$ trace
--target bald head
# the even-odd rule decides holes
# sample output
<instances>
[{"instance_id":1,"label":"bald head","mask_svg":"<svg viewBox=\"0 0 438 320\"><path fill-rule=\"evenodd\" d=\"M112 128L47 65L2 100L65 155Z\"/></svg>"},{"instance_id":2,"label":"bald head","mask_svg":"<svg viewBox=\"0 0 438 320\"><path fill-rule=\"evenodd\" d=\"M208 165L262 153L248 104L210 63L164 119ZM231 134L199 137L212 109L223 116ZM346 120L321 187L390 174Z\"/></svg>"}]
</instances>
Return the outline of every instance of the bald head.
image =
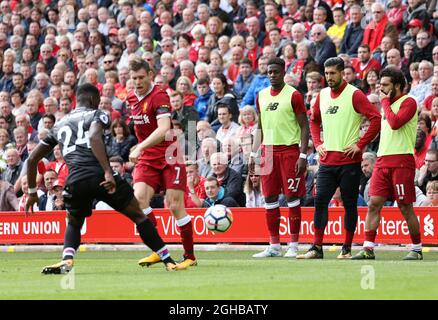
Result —
<instances>
[{"instance_id":1,"label":"bald head","mask_svg":"<svg viewBox=\"0 0 438 320\"><path fill-rule=\"evenodd\" d=\"M401 62L401 55L399 50L394 48L392 49L390 49L387 54L387 60L389 65L392 65L398 68Z\"/></svg>"}]
</instances>

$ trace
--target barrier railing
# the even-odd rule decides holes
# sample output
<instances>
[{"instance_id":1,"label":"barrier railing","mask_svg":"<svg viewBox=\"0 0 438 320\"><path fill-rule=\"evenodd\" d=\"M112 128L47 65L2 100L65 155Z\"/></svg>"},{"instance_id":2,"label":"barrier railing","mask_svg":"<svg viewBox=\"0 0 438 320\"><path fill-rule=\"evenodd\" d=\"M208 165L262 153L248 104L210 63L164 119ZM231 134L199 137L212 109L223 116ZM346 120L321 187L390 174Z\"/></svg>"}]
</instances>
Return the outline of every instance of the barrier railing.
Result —
<instances>
[{"instance_id":1,"label":"barrier railing","mask_svg":"<svg viewBox=\"0 0 438 320\"><path fill-rule=\"evenodd\" d=\"M56 212L37 212L28 218L21 212L0 212L0 244L62 244L64 239L64 233L66 226L66 213L62 211ZM205 209L188 209L188 213L192 215L194 230L194 241L198 243L213 243L218 242L245 243L268 242L268 234L265 219L265 210L261 208L231 208L234 219L233 226L224 234L215 234L205 228L203 216ZM141 241L134 224L128 219L122 215L113 211L95 211L91 217L87 218L82 230L82 243L137 243ZM410 244L410 239L407 225L398 208L383 208L381 216L381 221L376 241L380 243L393 244ZM438 235L435 226L438 222L438 208L431 207L415 208L415 212L420 222L422 239L423 244L438 244ZM158 224L157 228L166 243L179 243L180 239L175 220L167 209L154 209ZM344 212L343 208L329 208L329 220L324 241L328 243L342 243L344 238L343 219ZM302 208L302 221L300 242L305 243L313 242L313 218L314 208ZM282 242L289 242L288 208L281 208L281 216L280 233ZM362 243L364 235L366 208L359 208L358 226L354 239L354 243Z\"/></svg>"}]
</instances>

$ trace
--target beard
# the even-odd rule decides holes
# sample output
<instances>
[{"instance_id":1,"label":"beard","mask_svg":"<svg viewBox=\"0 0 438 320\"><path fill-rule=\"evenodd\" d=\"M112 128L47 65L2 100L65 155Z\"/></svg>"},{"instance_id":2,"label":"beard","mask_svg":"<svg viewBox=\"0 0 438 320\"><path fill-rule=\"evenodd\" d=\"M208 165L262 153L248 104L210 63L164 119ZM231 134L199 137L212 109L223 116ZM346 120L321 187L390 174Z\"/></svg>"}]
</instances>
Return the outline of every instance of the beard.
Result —
<instances>
[{"instance_id":1,"label":"beard","mask_svg":"<svg viewBox=\"0 0 438 320\"><path fill-rule=\"evenodd\" d=\"M329 87L333 89L336 89L340 87L338 86L340 86L342 82L342 78L339 79L339 80L335 82L331 85L329 83Z\"/></svg>"}]
</instances>

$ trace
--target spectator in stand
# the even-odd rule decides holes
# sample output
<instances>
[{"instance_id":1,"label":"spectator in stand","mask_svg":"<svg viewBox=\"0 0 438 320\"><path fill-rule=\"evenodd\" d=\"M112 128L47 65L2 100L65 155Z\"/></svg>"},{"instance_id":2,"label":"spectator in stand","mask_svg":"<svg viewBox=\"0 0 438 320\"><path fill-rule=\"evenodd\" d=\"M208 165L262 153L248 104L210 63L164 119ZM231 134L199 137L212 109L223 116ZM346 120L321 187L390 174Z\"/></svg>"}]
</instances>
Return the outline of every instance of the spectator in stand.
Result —
<instances>
[{"instance_id":1,"label":"spectator in stand","mask_svg":"<svg viewBox=\"0 0 438 320\"><path fill-rule=\"evenodd\" d=\"M438 149L438 120L437 122L438 116L438 97L434 99L433 98L430 115L431 113L432 125L433 129L432 130L432 136L434 137L429 148L430 150L434 149Z\"/></svg>"},{"instance_id":2,"label":"spectator in stand","mask_svg":"<svg viewBox=\"0 0 438 320\"><path fill-rule=\"evenodd\" d=\"M16 211L23 212L25 211L25 208L28 197L28 184L27 175L25 175L20 178L21 192L22 196L18 198L18 207ZM37 203L36 202L33 206L33 212L38 212L39 210ZM43 192L40 190L37 191L38 196L41 196Z\"/></svg>"},{"instance_id":3,"label":"spectator in stand","mask_svg":"<svg viewBox=\"0 0 438 320\"><path fill-rule=\"evenodd\" d=\"M382 68L386 67L387 63L388 65L387 58L388 50L396 48L392 39L393 38L387 37L389 36L384 36L381 42L380 49L380 50L374 53L373 58L375 58L380 64Z\"/></svg>"},{"instance_id":4,"label":"spectator in stand","mask_svg":"<svg viewBox=\"0 0 438 320\"><path fill-rule=\"evenodd\" d=\"M430 112L432 108L432 102L437 96L438 98L438 76L433 76L431 82L431 94L425 98L421 107L421 111L424 112L422 111Z\"/></svg>"},{"instance_id":5,"label":"spectator in stand","mask_svg":"<svg viewBox=\"0 0 438 320\"><path fill-rule=\"evenodd\" d=\"M239 74L240 63L242 62L243 58L244 50L241 46L236 46L231 49L232 53L231 57L231 61L226 71L227 78L231 80L234 84Z\"/></svg>"},{"instance_id":6,"label":"spectator in stand","mask_svg":"<svg viewBox=\"0 0 438 320\"><path fill-rule=\"evenodd\" d=\"M54 190L54 183L58 178L58 174L53 170L51 169L46 171L43 175L44 186L46 191L39 197L39 201L38 206L40 211L52 211L54 208L55 193Z\"/></svg>"},{"instance_id":7,"label":"spectator in stand","mask_svg":"<svg viewBox=\"0 0 438 320\"><path fill-rule=\"evenodd\" d=\"M308 109L309 109L311 100L312 100L313 94L318 92L322 89L324 82L324 80L321 74L315 71L306 74L306 93L304 99L305 104Z\"/></svg>"},{"instance_id":8,"label":"spectator in stand","mask_svg":"<svg viewBox=\"0 0 438 320\"><path fill-rule=\"evenodd\" d=\"M59 107L60 115L61 119L65 116L71 113L72 109L72 101L70 98L66 97L61 97Z\"/></svg>"},{"instance_id":9,"label":"spectator in stand","mask_svg":"<svg viewBox=\"0 0 438 320\"><path fill-rule=\"evenodd\" d=\"M432 60L434 66L438 65L438 46L434 46L436 47L433 47L432 54L432 58L433 62Z\"/></svg>"},{"instance_id":10,"label":"spectator in stand","mask_svg":"<svg viewBox=\"0 0 438 320\"><path fill-rule=\"evenodd\" d=\"M438 181L430 181L427 185L426 187L427 205L432 206L438 206Z\"/></svg>"},{"instance_id":11,"label":"spectator in stand","mask_svg":"<svg viewBox=\"0 0 438 320\"><path fill-rule=\"evenodd\" d=\"M241 61L241 62L239 66L239 73L234 85L233 89L237 96L237 101L239 105L243 98L243 97L246 93L251 85L251 84L255 78L255 74L253 73L252 64L250 60L246 58Z\"/></svg>"},{"instance_id":12,"label":"spectator in stand","mask_svg":"<svg viewBox=\"0 0 438 320\"><path fill-rule=\"evenodd\" d=\"M367 71L371 69L375 69L378 73L379 72L381 68L380 64L376 59L372 58L369 46L365 44L363 44L359 46L358 51L358 58L352 59L352 65L355 69L357 73L356 76L358 79L363 80L365 79L364 76Z\"/></svg>"},{"instance_id":13,"label":"spectator in stand","mask_svg":"<svg viewBox=\"0 0 438 320\"><path fill-rule=\"evenodd\" d=\"M58 179L53 183L53 189L55 194L53 206L53 210L64 210L66 209L65 206L63 193L64 189L64 180Z\"/></svg>"},{"instance_id":14,"label":"spectator in stand","mask_svg":"<svg viewBox=\"0 0 438 320\"><path fill-rule=\"evenodd\" d=\"M27 148L28 139L28 135L26 131L23 127L19 126L13 130L13 134L15 143L15 147L19 153L19 155L22 161L25 161L29 155L29 152Z\"/></svg>"},{"instance_id":15,"label":"spectator in stand","mask_svg":"<svg viewBox=\"0 0 438 320\"><path fill-rule=\"evenodd\" d=\"M202 140L201 145L201 157L198 158L199 174L204 177L207 177L213 174L213 172L210 161L211 159L211 155L217 152L219 143L215 138L211 137L207 137Z\"/></svg>"},{"instance_id":16,"label":"spectator in stand","mask_svg":"<svg viewBox=\"0 0 438 320\"><path fill-rule=\"evenodd\" d=\"M53 48L51 45L47 44L43 44L40 51L41 53L41 61L45 64L48 75L52 71L57 62L53 55Z\"/></svg>"},{"instance_id":17,"label":"spectator in stand","mask_svg":"<svg viewBox=\"0 0 438 320\"><path fill-rule=\"evenodd\" d=\"M290 42L286 42L282 48L280 58L282 58L285 62L286 68L286 72L291 69L291 65L295 65L297 61L296 56L296 46L294 43Z\"/></svg>"},{"instance_id":18,"label":"spectator in stand","mask_svg":"<svg viewBox=\"0 0 438 320\"><path fill-rule=\"evenodd\" d=\"M130 150L137 142L135 136L131 135L130 130L126 123L121 119L116 119L112 121L110 129L111 133L111 139L108 146L107 151L109 157L120 156L126 163L129 159L129 154Z\"/></svg>"},{"instance_id":19,"label":"spectator in stand","mask_svg":"<svg viewBox=\"0 0 438 320\"><path fill-rule=\"evenodd\" d=\"M11 94L13 91L17 91L19 92L25 97L26 97L30 89L25 84L24 77L22 73L14 73L12 77L13 86L13 90L11 90Z\"/></svg>"},{"instance_id":20,"label":"spectator in stand","mask_svg":"<svg viewBox=\"0 0 438 320\"><path fill-rule=\"evenodd\" d=\"M258 117L256 110L251 106L244 106L240 111L239 122L238 122L240 125L239 129L236 134L236 137L239 138L247 137L249 135L253 135L255 130L257 129Z\"/></svg>"},{"instance_id":21,"label":"spectator in stand","mask_svg":"<svg viewBox=\"0 0 438 320\"><path fill-rule=\"evenodd\" d=\"M351 6L349 11L350 15L350 21L347 27L341 44L340 53L345 53L351 56L355 56L357 54L358 48L361 43L363 38L364 30L361 23L362 17L363 16L361 7L358 4Z\"/></svg>"},{"instance_id":22,"label":"spectator in stand","mask_svg":"<svg viewBox=\"0 0 438 320\"><path fill-rule=\"evenodd\" d=\"M401 54L399 50L395 48L388 50L387 57L387 64L388 66L392 66L402 71L406 79L410 79L409 69L407 64L403 64Z\"/></svg>"},{"instance_id":23,"label":"spectator in stand","mask_svg":"<svg viewBox=\"0 0 438 320\"><path fill-rule=\"evenodd\" d=\"M196 65L195 70L196 81L194 85L195 94L197 94L197 84L200 79L204 79L208 80L208 64L203 62L201 62ZM210 55L211 57L211 54Z\"/></svg>"},{"instance_id":24,"label":"spectator in stand","mask_svg":"<svg viewBox=\"0 0 438 320\"><path fill-rule=\"evenodd\" d=\"M314 42L310 45L310 53L319 67L322 73L324 62L328 59L332 57L336 57L337 55L336 51L336 47L333 42L327 34L324 25L320 24L313 24L311 31L311 36Z\"/></svg>"},{"instance_id":25,"label":"spectator in stand","mask_svg":"<svg viewBox=\"0 0 438 320\"><path fill-rule=\"evenodd\" d=\"M10 102L9 103L9 99L3 99L5 100L0 100L0 115L3 116L8 124L9 129L10 133L16 126L16 117L13 115Z\"/></svg>"},{"instance_id":26,"label":"spectator in stand","mask_svg":"<svg viewBox=\"0 0 438 320\"><path fill-rule=\"evenodd\" d=\"M416 163L416 169L420 169L424 164L424 159L433 139L432 130L432 122L430 116L426 113L420 113L418 120L417 130L419 130L424 133L421 140L421 146L423 147L417 149L416 145L416 151L414 155ZM417 140L419 137L418 132L417 134Z\"/></svg>"},{"instance_id":27,"label":"spectator in stand","mask_svg":"<svg viewBox=\"0 0 438 320\"><path fill-rule=\"evenodd\" d=\"M122 117L120 113L112 107L111 99L109 97L103 96L102 96L100 100L99 106L98 108L104 111L109 115L111 120L113 120L118 119Z\"/></svg>"},{"instance_id":28,"label":"spectator in stand","mask_svg":"<svg viewBox=\"0 0 438 320\"><path fill-rule=\"evenodd\" d=\"M174 29L175 33L185 33L189 34L192 29L196 24L195 17L195 15L192 9L188 8L187 8L183 10L182 19L182 21L176 25L175 24Z\"/></svg>"},{"instance_id":29,"label":"spectator in stand","mask_svg":"<svg viewBox=\"0 0 438 320\"><path fill-rule=\"evenodd\" d=\"M362 83L359 79L356 78L356 72L353 66L346 66L344 70L344 80L348 83L356 87L356 88L360 88L361 87Z\"/></svg>"},{"instance_id":30,"label":"spectator in stand","mask_svg":"<svg viewBox=\"0 0 438 320\"><path fill-rule=\"evenodd\" d=\"M293 18L291 17L285 17L283 23L283 25L281 29L281 35L286 41L291 42L292 40L292 28L295 22Z\"/></svg>"},{"instance_id":31,"label":"spectator in stand","mask_svg":"<svg viewBox=\"0 0 438 320\"><path fill-rule=\"evenodd\" d=\"M432 150L428 150L426 154L424 162L426 162L424 166L420 168L417 180L417 185L425 195L426 193L426 187L429 181L438 180L438 152L437 148Z\"/></svg>"},{"instance_id":32,"label":"spectator in stand","mask_svg":"<svg viewBox=\"0 0 438 320\"><path fill-rule=\"evenodd\" d=\"M243 16L237 16L233 18L233 30L231 36L238 35L240 35L244 37L248 36L248 32L244 23L245 17Z\"/></svg>"},{"instance_id":33,"label":"spectator in stand","mask_svg":"<svg viewBox=\"0 0 438 320\"><path fill-rule=\"evenodd\" d=\"M285 0L283 7L283 12L285 11L284 9L286 9L286 12L285 16L290 17L294 20L292 21L301 21L301 13L299 9L299 2L296 0Z\"/></svg>"},{"instance_id":34,"label":"spectator in stand","mask_svg":"<svg viewBox=\"0 0 438 320\"><path fill-rule=\"evenodd\" d=\"M115 96L115 88L114 84L110 83L105 83L102 88L102 96L104 97L108 97L110 100L112 107L121 114L122 118L125 119L128 115L128 113L127 108L125 103Z\"/></svg>"},{"instance_id":35,"label":"spectator in stand","mask_svg":"<svg viewBox=\"0 0 438 320\"><path fill-rule=\"evenodd\" d=\"M56 145L53 150L53 154L55 159L54 161L50 161L46 166L46 170L51 169L55 170L58 174L58 179L64 180L67 178L68 174L68 168L62 155L61 150L59 145Z\"/></svg>"},{"instance_id":36,"label":"spectator in stand","mask_svg":"<svg viewBox=\"0 0 438 320\"><path fill-rule=\"evenodd\" d=\"M224 62L224 66L227 67L231 59L232 52L231 51L230 43L230 39L228 36L224 35L225 36L221 36L218 40L218 45L217 52L219 53L222 58ZM245 56L249 56L246 54L245 52ZM210 59L211 61L211 56Z\"/></svg>"},{"instance_id":37,"label":"spectator in stand","mask_svg":"<svg viewBox=\"0 0 438 320\"><path fill-rule=\"evenodd\" d=\"M225 205L227 207L239 207L239 205L234 198L226 194L225 187L221 186L217 178L213 176L210 176L205 179L204 185L206 196L202 206L206 208L219 204Z\"/></svg>"},{"instance_id":38,"label":"spectator in stand","mask_svg":"<svg viewBox=\"0 0 438 320\"><path fill-rule=\"evenodd\" d=\"M267 69L268 57L264 56L261 56L258 63L258 73L244 96L240 105L242 107L248 105L255 107L256 96L257 96L259 91L269 86L270 84L269 80L267 76Z\"/></svg>"},{"instance_id":39,"label":"spectator in stand","mask_svg":"<svg viewBox=\"0 0 438 320\"><path fill-rule=\"evenodd\" d=\"M204 201L207 197L204 184L205 182L205 178L199 175L198 164L194 161L186 161L185 164L187 179L187 189L185 193L185 208L198 208L202 207Z\"/></svg>"},{"instance_id":40,"label":"spectator in stand","mask_svg":"<svg viewBox=\"0 0 438 320\"><path fill-rule=\"evenodd\" d=\"M113 171L116 172L131 185L132 185L133 179L131 173L127 172L124 165L124 160L119 156L114 156L109 158L109 163Z\"/></svg>"},{"instance_id":41,"label":"spectator in stand","mask_svg":"<svg viewBox=\"0 0 438 320\"><path fill-rule=\"evenodd\" d=\"M408 87L408 91L409 91L413 89L418 86L420 82L419 69L419 63L417 62L415 62L409 65L409 72L411 81L409 86Z\"/></svg>"},{"instance_id":42,"label":"spectator in stand","mask_svg":"<svg viewBox=\"0 0 438 320\"><path fill-rule=\"evenodd\" d=\"M333 21L329 22L327 20L327 9L321 6L317 7L316 7L313 12L313 25L318 24L320 24L324 26L327 31L331 26L333 23ZM332 13L331 9L330 12Z\"/></svg>"},{"instance_id":43,"label":"spectator in stand","mask_svg":"<svg viewBox=\"0 0 438 320\"><path fill-rule=\"evenodd\" d=\"M410 57L409 63L418 62L425 60L429 61L433 61L432 58L432 53L434 46L434 42L432 36L426 31L421 31L417 34L416 39L416 44L413 49L412 53Z\"/></svg>"},{"instance_id":44,"label":"spectator in stand","mask_svg":"<svg viewBox=\"0 0 438 320\"><path fill-rule=\"evenodd\" d=\"M35 77L36 85L36 89L37 89L44 95L44 99L45 98L49 96L50 85L49 80L50 79L48 75L44 72L38 72Z\"/></svg>"},{"instance_id":45,"label":"spectator in stand","mask_svg":"<svg viewBox=\"0 0 438 320\"><path fill-rule=\"evenodd\" d=\"M419 77L420 81L419 84L410 90L409 94L413 96L417 100L417 104L421 106L424 100L431 92L431 84L433 76L433 64L429 61L424 60L420 62L418 70L419 72Z\"/></svg>"},{"instance_id":46,"label":"spectator in stand","mask_svg":"<svg viewBox=\"0 0 438 320\"><path fill-rule=\"evenodd\" d=\"M253 36L256 40L257 45L262 48L264 45L265 33L261 30L260 25L261 25L258 18L256 17L251 17L246 20L246 22L247 28L250 36Z\"/></svg>"},{"instance_id":47,"label":"spectator in stand","mask_svg":"<svg viewBox=\"0 0 438 320\"><path fill-rule=\"evenodd\" d=\"M400 40L400 44L403 48L405 52L404 53L404 59L408 62L412 53L414 46L415 48L416 42L416 37L418 34L422 29L422 25L423 25L421 21L417 19L413 19L415 20L410 21L408 27L408 29L406 35L402 36Z\"/></svg>"},{"instance_id":48,"label":"spectator in stand","mask_svg":"<svg viewBox=\"0 0 438 320\"><path fill-rule=\"evenodd\" d=\"M125 100L127 96L126 84L128 79L129 79L129 70L125 65L118 70L118 83L115 83L115 93L116 97L120 99L121 101L125 101Z\"/></svg>"},{"instance_id":49,"label":"spectator in stand","mask_svg":"<svg viewBox=\"0 0 438 320\"><path fill-rule=\"evenodd\" d=\"M26 107L24 103L24 101L25 97L23 93L19 91L12 91L10 95L11 97L11 101L13 106L11 111L14 117L15 117L20 114L25 114L26 112Z\"/></svg>"},{"instance_id":50,"label":"spectator in stand","mask_svg":"<svg viewBox=\"0 0 438 320\"><path fill-rule=\"evenodd\" d=\"M364 75L364 78L362 82L362 91L367 95L374 94L378 94L378 90L379 74L377 70L373 69L369 69Z\"/></svg>"},{"instance_id":51,"label":"spectator in stand","mask_svg":"<svg viewBox=\"0 0 438 320\"><path fill-rule=\"evenodd\" d=\"M186 139L190 138L188 137L189 132L189 128L193 128L192 131L196 127L196 123L199 119L198 113L194 107L190 105L185 105L183 102L183 95L180 91L176 91L170 95L170 102L172 109L171 120L177 120L182 126ZM182 79L180 78L178 82Z\"/></svg>"},{"instance_id":52,"label":"spectator in stand","mask_svg":"<svg viewBox=\"0 0 438 320\"><path fill-rule=\"evenodd\" d=\"M309 39L306 38L306 29L304 25L300 22L296 22L292 27L292 40L297 46L301 44L308 46L312 43Z\"/></svg>"},{"instance_id":53,"label":"spectator in stand","mask_svg":"<svg viewBox=\"0 0 438 320\"><path fill-rule=\"evenodd\" d=\"M40 121L42 117L42 113L38 112L39 106L37 100L34 98L27 97L26 102L26 113L29 115L30 119L30 123L33 129L33 130L37 131L39 122Z\"/></svg>"},{"instance_id":54,"label":"spectator in stand","mask_svg":"<svg viewBox=\"0 0 438 320\"><path fill-rule=\"evenodd\" d=\"M186 106L193 106L195 101L197 97L193 89L192 81L186 76L181 75L178 79L176 85L176 90L180 92L182 94L183 98L183 105Z\"/></svg>"},{"instance_id":55,"label":"spectator in stand","mask_svg":"<svg viewBox=\"0 0 438 320\"><path fill-rule=\"evenodd\" d=\"M202 154L201 147L202 143L205 138L211 137L215 139L216 135L215 131L212 128L209 122L207 121L201 120L199 121L198 121L196 125L197 139L196 147L197 157L199 160L202 156Z\"/></svg>"},{"instance_id":56,"label":"spectator in stand","mask_svg":"<svg viewBox=\"0 0 438 320\"><path fill-rule=\"evenodd\" d=\"M226 154L228 158L228 166L242 176L242 178L246 178L248 170L247 164L244 160L240 147L239 140L233 137L228 137L223 140L222 145L222 152Z\"/></svg>"},{"instance_id":57,"label":"spectator in stand","mask_svg":"<svg viewBox=\"0 0 438 320\"><path fill-rule=\"evenodd\" d=\"M408 0L407 3L408 3L408 7L406 11L404 12L403 17L402 28L403 30L407 30L409 25L411 21L416 20L422 22L423 26L422 26L424 30L429 30L429 16L427 12L426 4L421 0Z\"/></svg>"},{"instance_id":58,"label":"spectator in stand","mask_svg":"<svg viewBox=\"0 0 438 320\"><path fill-rule=\"evenodd\" d=\"M216 135L216 139L222 143L224 142L226 138L236 138L237 133L240 127L237 123L232 120L232 115L230 107L226 103L219 102L217 108L218 120L220 124L219 128Z\"/></svg>"},{"instance_id":59,"label":"spectator in stand","mask_svg":"<svg viewBox=\"0 0 438 320\"><path fill-rule=\"evenodd\" d=\"M388 20L396 27L399 32L403 31L402 27L403 21L403 16L404 14L407 9L407 5L402 2L404 1L400 0L390 0L389 3L389 8L390 8L387 12Z\"/></svg>"},{"instance_id":60,"label":"spectator in stand","mask_svg":"<svg viewBox=\"0 0 438 320\"><path fill-rule=\"evenodd\" d=\"M286 42L286 39L282 39L281 34L281 30L277 27L276 27L269 30L268 34L270 42L270 47L274 49L275 55L277 57L281 56L281 51Z\"/></svg>"},{"instance_id":61,"label":"spectator in stand","mask_svg":"<svg viewBox=\"0 0 438 320\"><path fill-rule=\"evenodd\" d=\"M232 117L232 121L238 122L239 108L237 104L237 100L235 96L228 88L227 78L222 74L221 74L214 77L211 83L213 88L214 94L210 97L209 101L209 105L207 111L207 119L216 133L221 125L218 118L218 107L221 103L229 106L231 111Z\"/></svg>"},{"instance_id":62,"label":"spectator in stand","mask_svg":"<svg viewBox=\"0 0 438 320\"><path fill-rule=\"evenodd\" d=\"M10 92L12 90L13 86L12 78L14 72L13 67L13 63L9 61L5 60L2 64L2 76L0 79L0 91L6 91Z\"/></svg>"},{"instance_id":63,"label":"spectator in stand","mask_svg":"<svg viewBox=\"0 0 438 320\"><path fill-rule=\"evenodd\" d=\"M7 167L4 173L3 174L3 179L12 185L15 185L15 183L19 177L23 166L23 163L20 157L19 151L15 148L11 148L6 151L6 159Z\"/></svg>"},{"instance_id":64,"label":"spectator in stand","mask_svg":"<svg viewBox=\"0 0 438 320\"><path fill-rule=\"evenodd\" d=\"M29 115L25 114L21 115L19 115L15 118L15 122L17 126L18 127L22 127L27 134L27 140L35 140L37 136L37 131L33 129L31 125L30 124L30 119Z\"/></svg>"},{"instance_id":65,"label":"spectator in stand","mask_svg":"<svg viewBox=\"0 0 438 320\"><path fill-rule=\"evenodd\" d=\"M377 159L377 155L375 153L371 152L365 152L362 156L361 169L363 174L361 180L360 188L360 192L359 192L365 202L368 203L369 199L369 192L370 180L374 167L375 163Z\"/></svg>"},{"instance_id":66,"label":"spectator in stand","mask_svg":"<svg viewBox=\"0 0 438 320\"><path fill-rule=\"evenodd\" d=\"M194 102L194 106L198 113L200 121L201 120L205 120L207 116L208 102L210 98L213 93L209 85L209 81L203 78L198 80L197 85L198 96Z\"/></svg>"},{"instance_id":67,"label":"spectator in stand","mask_svg":"<svg viewBox=\"0 0 438 320\"><path fill-rule=\"evenodd\" d=\"M259 174L248 174L245 184L244 189L245 194L246 198L246 208L265 208L265 200L261 188L261 180Z\"/></svg>"},{"instance_id":68,"label":"spectator in stand","mask_svg":"<svg viewBox=\"0 0 438 320\"><path fill-rule=\"evenodd\" d=\"M334 24L327 29L327 33L330 37L335 45L338 53L339 52L340 52L342 42L347 26L347 22L345 18L345 10L340 7L334 7L333 12Z\"/></svg>"},{"instance_id":69,"label":"spectator in stand","mask_svg":"<svg viewBox=\"0 0 438 320\"><path fill-rule=\"evenodd\" d=\"M390 37L397 48L399 43L398 38L398 33L397 29L388 19L387 15L386 15L384 6L380 3L373 3L371 7L373 19L367 26L364 32L363 43L368 45L370 49L370 52L374 54L375 50L381 50L380 47L383 37L386 36Z\"/></svg>"},{"instance_id":70,"label":"spectator in stand","mask_svg":"<svg viewBox=\"0 0 438 320\"><path fill-rule=\"evenodd\" d=\"M61 83L61 95L64 99L66 97L70 99L72 104L72 109L75 109L76 107L76 96L74 91L73 88L75 87L68 83L63 83L65 82Z\"/></svg>"}]
</instances>

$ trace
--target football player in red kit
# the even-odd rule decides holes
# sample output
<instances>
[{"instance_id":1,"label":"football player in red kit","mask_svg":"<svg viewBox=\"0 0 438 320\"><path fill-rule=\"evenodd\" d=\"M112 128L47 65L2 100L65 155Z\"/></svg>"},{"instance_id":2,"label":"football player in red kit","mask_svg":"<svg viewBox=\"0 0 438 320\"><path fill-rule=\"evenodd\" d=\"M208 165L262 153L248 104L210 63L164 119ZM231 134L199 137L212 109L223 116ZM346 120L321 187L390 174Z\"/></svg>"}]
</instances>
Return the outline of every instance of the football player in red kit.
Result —
<instances>
[{"instance_id":1,"label":"football player in red kit","mask_svg":"<svg viewBox=\"0 0 438 320\"><path fill-rule=\"evenodd\" d=\"M184 249L184 259L176 268L186 268L197 264L193 247L193 229L191 219L184 207L184 194L186 186L186 175L183 157L176 143L176 137L168 134L172 128L170 103L168 94L152 83L153 73L146 61L136 58L130 62L130 77L134 81L135 89L128 93L127 99L131 112L131 119L134 123L135 133L139 142L129 155L130 160L136 164L133 175L135 195L143 211L152 221L156 225L155 217L150 206L150 201L153 195L161 189L166 189L166 200L179 228ZM149 256L139 261L139 265L148 266L161 261L159 255L154 252Z\"/></svg>"}]
</instances>

